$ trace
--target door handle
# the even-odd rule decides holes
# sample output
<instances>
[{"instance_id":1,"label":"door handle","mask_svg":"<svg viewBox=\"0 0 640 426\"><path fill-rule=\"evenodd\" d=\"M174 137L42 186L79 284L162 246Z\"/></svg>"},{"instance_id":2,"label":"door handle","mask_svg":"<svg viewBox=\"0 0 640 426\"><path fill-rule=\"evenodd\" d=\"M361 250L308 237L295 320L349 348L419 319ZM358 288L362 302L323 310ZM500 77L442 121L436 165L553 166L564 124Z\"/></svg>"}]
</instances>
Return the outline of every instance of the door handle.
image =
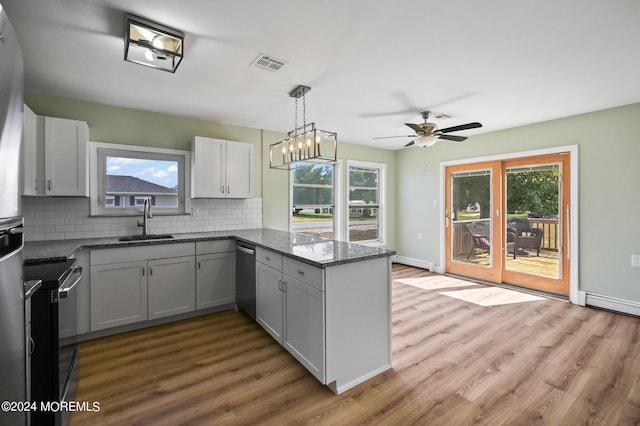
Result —
<instances>
[{"instance_id":1,"label":"door handle","mask_svg":"<svg viewBox=\"0 0 640 426\"><path fill-rule=\"evenodd\" d=\"M566 229L567 241L566 258L570 260L570 249L571 237L570 216L570 206L567 204L565 207L565 225Z\"/></svg>"},{"instance_id":2,"label":"door handle","mask_svg":"<svg viewBox=\"0 0 640 426\"><path fill-rule=\"evenodd\" d=\"M27 342L28 340L28 352L29 356L33 355L33 354L35 350L35 343L34 339L30 336L29 335Z\"/></svg>"}]
</instances>

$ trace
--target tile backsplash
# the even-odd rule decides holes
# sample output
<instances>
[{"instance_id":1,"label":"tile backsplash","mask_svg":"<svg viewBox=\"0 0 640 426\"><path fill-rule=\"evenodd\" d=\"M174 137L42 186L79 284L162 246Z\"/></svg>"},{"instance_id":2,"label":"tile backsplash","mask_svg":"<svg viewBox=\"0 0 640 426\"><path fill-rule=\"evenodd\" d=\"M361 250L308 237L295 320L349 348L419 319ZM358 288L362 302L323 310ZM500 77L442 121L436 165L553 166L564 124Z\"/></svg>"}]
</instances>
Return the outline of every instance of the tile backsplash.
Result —
<instances>
[{"instance_id":1,"label":"tile backsplash","mask_svg":"<svg viewBox=\"0 0 640 426\"><path fill-rule=\"evenodd\" d=\"M138 234L142 232L137 223L143 216L111 217L90 217L90 198L74 197L22 197L22 208L25 224L25 241L59 240L65 239L109 237ZM262 198L251 199L191 199L191 209L194 215L172 215L164 216L154 215L149 221L149 233L173 233L218 231L262 227Z\"/></svg>"}]
</instances>

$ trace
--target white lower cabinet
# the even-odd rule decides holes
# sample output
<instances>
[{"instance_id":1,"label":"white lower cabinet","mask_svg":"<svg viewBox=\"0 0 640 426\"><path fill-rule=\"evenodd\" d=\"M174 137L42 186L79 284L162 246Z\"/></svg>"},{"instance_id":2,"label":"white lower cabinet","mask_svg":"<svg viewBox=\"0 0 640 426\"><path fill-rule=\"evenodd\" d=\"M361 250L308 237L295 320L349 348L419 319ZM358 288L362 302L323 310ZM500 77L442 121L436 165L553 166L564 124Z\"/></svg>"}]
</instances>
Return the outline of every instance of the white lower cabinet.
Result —
<instances>
[{"instance_id":1,"label":"white lower cabinet","mask_svg":"<svg viewBox=\"0 0 640 426\"><path fill-rule=\"evenodd\" d=\"M196 242L196 309L202 309L235 303L235 240L215 240L213 241Z\"/></svg>"},{"instance_id":2,"label":"white lower cabinet","mask_svg":"<svg viewBox=\"0 0 640 426\"><path fill-rule=\"evenodd\" d=\"M195 311L195 256L184 256L175 258L148 260L148 319L155 319L187 312Z\"/></svg>"},{"instance_id":3,"label":"white lower cabinet","mask_svg":"<svg viewBox=\"0 0 640 426\"><path fill-rule=\"evenodd\" d=\"M136 261L91 266L91 331L114 327L147 320L147 292L146 261Z\"/></svg>"},{"instance_id":4,"label":"white lower cabinet","mask_svg":"<svg viewBox=\"0 0 640 426\"><path fill-rule=\"evenodd\" d=\"M325 298L323 292L292 277L284 275L284 292L284 335L283 346L307 368L316 378L324 383L325 344L324 333Z\"/></svg>"},{"instance_id":5,"label":"white lower cabinet","mask_svg":"<svg viewBox=\"0 0 640 426\"><path fill-rule=\"evenodd\" d=\"M256 321L280 343L282 344L283 326L283 297L281 289L282 281L282 272L256 261Z\"/></svg>"},{"instance_id":6,"label":"white lower cabinet","mask_svg":"<svg viewBox=\"0 0 640 426\"><path fill-rule=\"evenodd\" d=\"M195 310L195 243L168 244L92 250L90 255L91 259L90 331L94 331L177 314Z\"/></svg>"},{"instance_id":7,"label":"white lower cabinet","mask_svg":"<svg viewBox=\"0 0 640 426\"><path fill-rule=\"evenodd\" d=\"M325 297L321 281L320 288L315 288L316 283L313 279L318 276L322 277L322 270L282 256L264 249L257 248L256 274L257 290L256 298L257 322L261 325L321 382L325 384ZM300 275L312 277L312 285L290 275ZM260 259L267 259L269 265L262 263Z\"/></svg>"}]
</instances>

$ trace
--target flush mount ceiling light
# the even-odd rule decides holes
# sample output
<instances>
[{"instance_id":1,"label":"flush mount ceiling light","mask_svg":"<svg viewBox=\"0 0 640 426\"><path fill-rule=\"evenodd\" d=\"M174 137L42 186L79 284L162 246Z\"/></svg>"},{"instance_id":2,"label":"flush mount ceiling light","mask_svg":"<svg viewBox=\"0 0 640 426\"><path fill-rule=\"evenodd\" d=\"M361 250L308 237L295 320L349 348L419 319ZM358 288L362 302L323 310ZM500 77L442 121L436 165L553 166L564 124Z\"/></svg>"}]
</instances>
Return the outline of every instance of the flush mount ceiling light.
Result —
<instances>
[{"instance_id":1,"label":"flush mount ceiling light","mask_svg":"<svg viewBox=\"0 0 640 426\"><path fill-rule=\"evenodd\" d=\"M318 164L333 163L337 160L337 133L317 129L314 122L307 124L306 119L306 108L305 95L311 88L300 84L288 94L295 99L295 110L294 129L288 132L287 136L281 141L270 145L270 168L290 170L298 163L314 163ZM303 119L302 126L298 126L298 98L302 98L303 111L302 115Z\"/></svg>"},{"instance_id":2,"label":"flush mount ceiling light","mask_svg":"<svg viewBox=\"0 0 640 426\"><path fill-rule=\"evenodd\" d=\"M154 68L173 73L177 68L183 57L183 49L184 33L160 24L127 13L125 17L124 38L125 47L124 54L124 59L127 61Z\"/></svg>"}]
</instances>

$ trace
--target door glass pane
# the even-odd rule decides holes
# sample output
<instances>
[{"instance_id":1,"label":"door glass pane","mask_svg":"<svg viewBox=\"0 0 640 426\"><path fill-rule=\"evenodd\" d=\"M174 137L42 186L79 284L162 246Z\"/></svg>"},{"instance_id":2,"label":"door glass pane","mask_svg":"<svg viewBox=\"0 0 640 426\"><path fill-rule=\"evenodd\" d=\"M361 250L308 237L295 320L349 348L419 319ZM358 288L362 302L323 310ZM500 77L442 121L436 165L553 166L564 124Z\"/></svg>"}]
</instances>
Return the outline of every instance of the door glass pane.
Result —
<instances>
[{"instance_id":1,"label":"door glass pane","mask_svg":"<svg viewBox=\"0 0 640 426\"><path fill-rule=\"evenodd\" d=\"M560 239L561 235L560 210L561 201L560 168L558 164L506 168L506 206L507 210L506 227L507 242L506 265L507 270L554 278L560 278Z\"/></svg>"},{"instance_id":2,"label":"door glass pane","mask_svg":"<svg viewBox=\"0 0 640 426\"><path fill-rule=\"evenodd\" d=\"M334 166L305 163L299 163L294 166L292 186L292 231L296 232L333 239L334 233Z\"/></svg>"},{"instance_id":3,"label":"door glass pane","mask_svg":"<svg viewBox=\"0 0 640 426\"><path fill-rule=\"evenodd\" d=\"M492 209L491 188L491 170L478 170L480 171L462 172L452 174L452 206L450 206L452 213L451 247L453 260L483 266L491 266L492 262L490 254L492 250L492 226L491 213Z\"/></svg>"}]
</instances>

